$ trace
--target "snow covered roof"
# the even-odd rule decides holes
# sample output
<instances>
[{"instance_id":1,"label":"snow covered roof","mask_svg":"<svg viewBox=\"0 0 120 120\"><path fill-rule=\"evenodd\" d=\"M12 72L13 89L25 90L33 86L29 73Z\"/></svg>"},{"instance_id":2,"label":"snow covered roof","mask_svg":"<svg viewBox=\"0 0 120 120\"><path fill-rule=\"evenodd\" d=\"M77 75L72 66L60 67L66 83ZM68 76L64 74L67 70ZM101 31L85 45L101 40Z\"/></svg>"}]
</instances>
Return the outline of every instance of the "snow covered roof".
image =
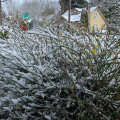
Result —
<instances>
[{"instance_id":1,"label":"snow covered roof","mask_svg":"<svg viewBox=\"0 0 120 120\"><path fill-rule=\"evenodd\" d=\"M75 15L71 14L71 22L77 22L81 20L81 14L82 10L86 10L86 8L74 8L73 11L75 9L79 11L80 11L80 13ZM68 17L69 11L67 11L61 16L68 21ZM96 6L92 7L90 7L90 13L91 13L98 7ZM72 14L72 9L71 12Z\"/></svg>"},{"instance_id":2,"label":"snow covered roof","mask_svg":"<svg viewBox=\"0 0 120 120\"><path fill-rule=\"evenodd\" d=\"M82 8L74 8L78 11L82 11Z\"/></svg>"},{"instance_id":3,"label":"snow covered roof","mask_svg":"<svg viewBox=\"0 0 120 120\"><path fill-rule=\"evenodd\" d=\"M74 15L71 14L71 22L79 22L81 19L81 13ZM68 21L68 17L69 11L67 11L61 16ZM82 9L81 8L81 10L82 10Z\"/></svg>"},{"instance_id":4,"label":"snow covered roof","mask_svg":"<svg viewBox=\"0 0 120 120\"><path fill-rule=\"evenodd\" d=\"M96 6L90 8L90 13L91 13L98 7Z\"/></svg>"}]
</instances>

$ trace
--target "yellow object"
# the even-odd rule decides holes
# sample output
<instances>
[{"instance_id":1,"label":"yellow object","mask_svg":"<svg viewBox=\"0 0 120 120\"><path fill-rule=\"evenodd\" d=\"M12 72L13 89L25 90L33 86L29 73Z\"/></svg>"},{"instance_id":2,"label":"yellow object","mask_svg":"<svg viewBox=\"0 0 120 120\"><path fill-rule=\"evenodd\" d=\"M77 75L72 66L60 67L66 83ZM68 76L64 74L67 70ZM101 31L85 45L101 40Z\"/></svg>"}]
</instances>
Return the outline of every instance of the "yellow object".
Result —
<instances>
[{"instance_id":1,"label":"yellow object","mask_svg":"<svg viewBox=\"0 0 120 120\"><path fill-rule=\"evenodd\" d=\"M38 54L40 54L40 51L38 51Z\"/></svg>"},{"instance_id":2,"label":"yellow object","mask_svg":"<svg viewBox=\"0 0 120 120\"><path fill-rule=\"evenodd\" d=\"M98 45L95 45L95 48L98 48Z\"/></svg>"},{"instance_id":3,"label":"yellow object","mask_svg":"<svg viewBox=\"0 0 120 120\"><path fill-rule=\"evenodd\" d=\"M78 101L79 104L82 104L82 101Z\"/></svg>"},{"instance_id":4,"label":"yellow object","mask_svg":"<svg viewBox=\"0 0 120 120\"><path fill-rule=\"evenodd\" d=\"M88 54L90 53L86 52L88 56Z\"/></svg>"},{"instance_id":5,"label":"yellow object","mask_svg":"<svg viewBox=\"0 0 120 120\"><path fill-rule=\"evenodd\" d=\"M99 93L97 90L96 93Z\"/></svg>"},{"instance_id":6,"label":"yellow object","mask_svg":"<svg viewBox=\"0 0 120 120\"><path fill-rule=\"evenodd\" d=\"M97 39L99 42L99 37Z\"/></svg>"},{"instance_id":7,"label":"yellow object","mask_svg":"<svg viewBox=\"0 0 120 120\"><path fill-rule=\"evenodd\" d=\"M88 56L89 52L85 51Z\"/></svg>"},{"instance_id":8,"label":"yellow object","mask_svg":"<svg viewBox=\"0 0 120 120\"><path fill-rule=\"evenodd\" d=\"M61 38L62 42L64 39L65 38Z\"/></svg>"},{"instance_id":9,"label":"yellow object","mask_svg":"<svg viewBox=\"0 0 120 120\"><path fill-rule=\"evenodd\" d=\"M94 55L96 53L96 49L93 49L91 50Z\"/></svg>"},{"instance_id":10,"label":"yellow object","mask_svg":"<svg viewBox=\"0 0 120 120\"><path fill-rule=\"evenodd\" d=\"M72 86L72 91L74 88L74 86Z\"/></svg>"}]
</instances>

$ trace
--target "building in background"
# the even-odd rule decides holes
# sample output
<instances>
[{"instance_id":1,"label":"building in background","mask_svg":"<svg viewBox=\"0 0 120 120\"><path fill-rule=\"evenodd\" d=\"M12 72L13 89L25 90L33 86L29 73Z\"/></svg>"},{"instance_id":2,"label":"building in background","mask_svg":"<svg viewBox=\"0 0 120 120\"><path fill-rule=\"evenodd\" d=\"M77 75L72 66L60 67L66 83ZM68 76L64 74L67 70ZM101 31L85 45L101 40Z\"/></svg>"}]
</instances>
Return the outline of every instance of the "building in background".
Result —
<instances>
[{"instance_id":1,"label":"building in background","mask_svg":"<svg viewBox=\"0 0 120 120\"><path fill-rule=\"evenodd\" d=\"M89 29L91 29L88 31L92 32L96 32L100 31L101 32L105 32L107 29L108 24L109 24L108 22L102 13L97 6L93 7L90 7L90 12L89 10L90 15L89 13L90 17L89 15L90 21L89 19L90 24L89 27L90 25ZM82 20L83 22L83 19L82 14L85 10L87 14L87 8L86 10L86 8L73 8L75 9L71 10L71 24L75 26L74 27L78 29L78 28L80 29L84 28L83 25L84 27ZM66 11L62 16L62 18L64 21L68 21L68 11ZM86 19L88 19L87 16L88 18L88 14L86 17Z\"/></svg>"},{"instance_id":2,"label":"building in background","mask_svg":"<svg viewBox=\"0 0 120 120\"><path fill-rule=\"evenodd\" d=\"M82 9L78 8L73 8L75 9L71 10L71 20L70 18L71 23L74 27L79 28L81 24L81 17ZM64 22L68 22L68 15L69 11L67 11L62 15L62 19Z\"/></svg>"},{"instance_id":3,"label":"building in background","mask_svg":"<svg viewBox=\"0 0 120 120\"><path fill-rule=\"evenodd\" d=\"M93 7L90 7L90 32L94 32L92 31L97 32L98 31L105 32L106 29L107 31L107 27L109 23L108 22L102 13L97 6Z\"/></svg>"}]
</instances>

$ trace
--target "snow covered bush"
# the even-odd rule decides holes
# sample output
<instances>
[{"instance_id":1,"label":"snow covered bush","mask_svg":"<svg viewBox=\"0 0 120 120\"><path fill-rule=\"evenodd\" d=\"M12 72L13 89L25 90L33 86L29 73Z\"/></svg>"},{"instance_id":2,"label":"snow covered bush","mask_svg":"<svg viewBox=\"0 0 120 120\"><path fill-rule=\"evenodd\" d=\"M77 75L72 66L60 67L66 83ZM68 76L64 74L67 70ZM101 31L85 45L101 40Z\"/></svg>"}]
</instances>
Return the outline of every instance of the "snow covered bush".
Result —
<instances>
[{"instance_id":1,"label":"snow covered bush","mask_svg":"<svg viewBox=\"0 0 120 120\"><path fill-rule=\"evenodd\" d=\"M9 38L8 37L7 33L8 35L8 31L5 29L1 27L0 30L0 38L5 39Z\"/></svg>"},{"instance_id":2,"label":"snow covered bush","mask_svg":"<svg viewBox=\"0 0 120 120\"><path fill-rule=\"evenodd\" d=\"M63 27L59 28L55 26L46 26L43 28L38 28L34 31L23 33L16 25L11 26L7 23L9 27L4 29L9 29L8 32L9 39L0 39L0 107L0 119L11 120L15 119L22 120L119 120L120 105L119 101L120 97L119 78L120 71L119 58L119 49L118 38L115 36L106 35L108 36L102 36L96 35L94 37L85 33L80 34L80 33L75 32L71 34L64 30Z\"/></svg>"}]
</instances>

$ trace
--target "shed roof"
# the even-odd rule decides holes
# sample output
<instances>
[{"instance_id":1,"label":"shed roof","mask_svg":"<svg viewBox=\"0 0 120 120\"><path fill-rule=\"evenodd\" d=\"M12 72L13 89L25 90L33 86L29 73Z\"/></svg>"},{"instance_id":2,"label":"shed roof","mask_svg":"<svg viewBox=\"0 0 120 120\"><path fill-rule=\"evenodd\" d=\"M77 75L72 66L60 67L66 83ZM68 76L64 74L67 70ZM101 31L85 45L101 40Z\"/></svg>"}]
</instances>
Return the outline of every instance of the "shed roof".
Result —
<instances>
[{"instance_id":1,"label":"shed roof","mask_svg":"<svg viewBox=\"0 0 120 120\"><path fill-rule=\"evenodd\" d=\"M74 8L78 11L82 11L82 8Z\"/></svg>"},{"instance_id":2,"label":"shed roof","mask_svg":"<svg viewBox=\"0 0 120 120\"><path fill-rule=\"evenodd\" d=\"M81 13L74 15L71 14L71 22L79 22L81 19ZM69 11L67 11L61 16L68 21L68 17Z\"/></svg>"}]
</instances>

